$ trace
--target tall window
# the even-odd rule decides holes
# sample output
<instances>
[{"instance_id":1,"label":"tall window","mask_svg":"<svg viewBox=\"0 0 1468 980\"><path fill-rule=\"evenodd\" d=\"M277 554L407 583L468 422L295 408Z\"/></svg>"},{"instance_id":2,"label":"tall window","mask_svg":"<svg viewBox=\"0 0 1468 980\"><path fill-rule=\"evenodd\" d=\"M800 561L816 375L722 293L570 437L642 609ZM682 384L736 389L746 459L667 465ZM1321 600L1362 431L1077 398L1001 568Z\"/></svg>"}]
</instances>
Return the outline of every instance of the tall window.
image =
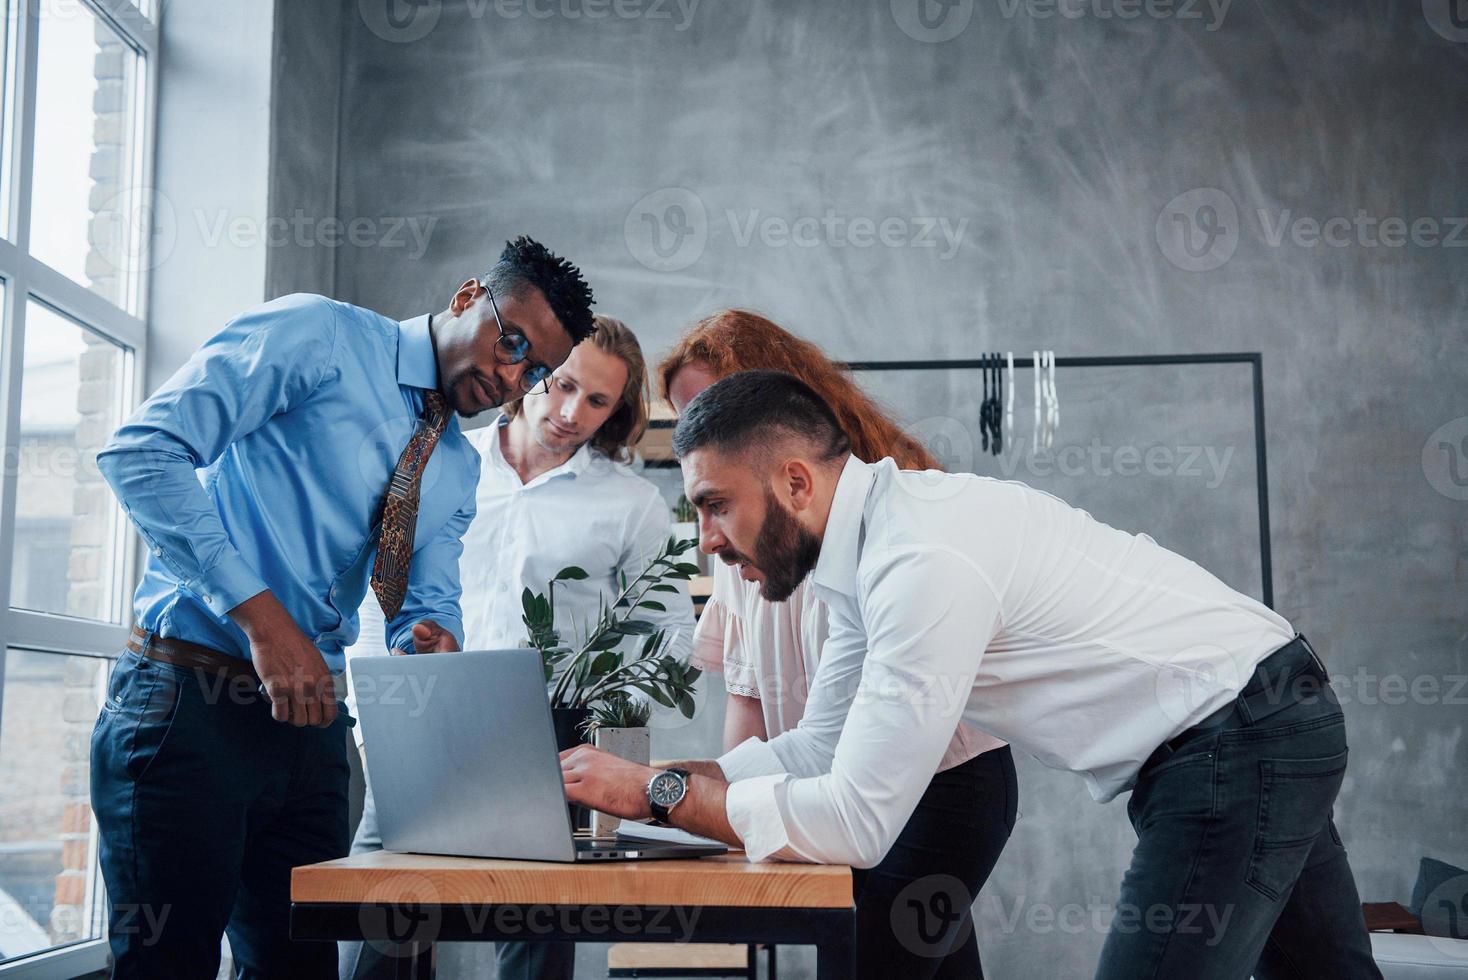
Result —
<instances>
[{"instance_id":1,"label":"tall window","mask_svg":"<svg viewBox=\"0 0 1468 980\"><path fill-rule=\"evenodd\" d=\"M96 454L140 396L134 366L143 352L146 285L155 202L151 190L153 71L158 40L155 3L130 0L1 0L4 62L0 82L0 421L4 466L0 470L0 978L7 974L71 976L105 965L105 897L97 865L97 837L89 800L89 739L115 657L125 644L135 566L134 537L96 467Z\"/></svg>"}]
</instances>

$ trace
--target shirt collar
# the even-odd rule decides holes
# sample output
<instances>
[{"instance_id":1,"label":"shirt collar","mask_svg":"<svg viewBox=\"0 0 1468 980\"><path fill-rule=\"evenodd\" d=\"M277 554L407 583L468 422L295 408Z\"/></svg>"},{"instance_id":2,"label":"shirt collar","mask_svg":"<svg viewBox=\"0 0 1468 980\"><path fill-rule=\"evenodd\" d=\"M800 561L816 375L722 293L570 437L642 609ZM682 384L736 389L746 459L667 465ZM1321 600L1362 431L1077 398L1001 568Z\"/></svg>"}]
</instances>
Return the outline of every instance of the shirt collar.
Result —
<instances>
[{"instance_id":1,"label":"shirt collar","mask_svg":"<svg viewBox=\"0 0 1468 980\"><path fill-rule=\"evenodd\" d=\"M833 495L819 557L812 573L812 581L816 586L855 598L858 588L858 563L860 556L860 541L865 508L869 492L875 477L872 466L850 454L845 464Z\"/></svg>"},{"instance_id":2,"label":"shirt collar","mask_svg":"<svg viewBox=\"0 0 1468 980\"><path fill-rule=\"evenodd\" d=\"M437 391L439 375L435 352L429 329L429 315L424 315L400 322L397 358L397 378L400 385Z\"/></svg>"}]
</instances>

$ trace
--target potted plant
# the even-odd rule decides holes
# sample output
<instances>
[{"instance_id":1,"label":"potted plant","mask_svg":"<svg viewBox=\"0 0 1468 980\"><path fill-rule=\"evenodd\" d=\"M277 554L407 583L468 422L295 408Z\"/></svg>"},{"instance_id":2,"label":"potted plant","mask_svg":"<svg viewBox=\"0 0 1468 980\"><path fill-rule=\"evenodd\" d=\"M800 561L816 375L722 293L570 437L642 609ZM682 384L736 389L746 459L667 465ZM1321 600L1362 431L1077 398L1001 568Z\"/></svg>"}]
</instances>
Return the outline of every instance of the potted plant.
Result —
<instances>
[{"instance_id":1,"label":"potted plant","mask_svg":"<svg viewBox=\"0 0 1468 980\"><path fill-rule=\"evenodd\" d=\"M627 690L618 690L596 702L590 709L590 718L586 726L598 748L624 759L643 765L650 765L651 759L649 722L652 708L650 701L634 698ZM595 836L610 836L615 834L621 823L621 819L598 811L592 811L592 831Z\"/></svg>"},{"instance_id":2,"label":"potted plant","mask_svg":"<svg viewBox=\"0 0 1468 980\"><path fill-rule=\"evenodd\" d=\"M523 620L528 632L527 642L541 652L559 747L561 751L595 737L599 747L642 764L649 763L650 735L647 727L652 701L692 718L695 709L694 692L701 670L688 666L667 652L667 632L636 616L643 611L666 611L657 593L678 593L671 581L687 581L699 572L696 565L679 559L696 545L695 540L671 538L636 579L628 582L623 574L620 593L609 602L602 599L597 620L575 644L564 643L555 625L555 588L558 583L588 578L586 571L573 565L563 569L549 582L545 594L535 594L527 587L522 594Z\"/></svg>"}]
</instances>

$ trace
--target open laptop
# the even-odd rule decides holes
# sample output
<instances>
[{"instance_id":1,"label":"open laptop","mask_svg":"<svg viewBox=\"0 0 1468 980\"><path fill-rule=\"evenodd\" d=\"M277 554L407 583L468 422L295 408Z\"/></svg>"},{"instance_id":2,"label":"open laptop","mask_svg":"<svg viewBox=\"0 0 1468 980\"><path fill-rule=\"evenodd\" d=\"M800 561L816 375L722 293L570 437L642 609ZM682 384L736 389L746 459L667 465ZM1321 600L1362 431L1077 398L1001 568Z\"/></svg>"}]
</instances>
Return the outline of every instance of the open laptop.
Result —
<instances>
[{"instance_id":1,"label":"open laptop","mask_svg":"<svg viewBox=\"0 0 1468 980\"><path fill-rule=\"evenodd\" d=\"M694 857L726 853L727 848L717 842L695 844L645 840L577 837L573 832L564 790L541 657L534 649L356 657L349 661L383 847L390 851L569 862Z\"/></svg>"}]
</instances>

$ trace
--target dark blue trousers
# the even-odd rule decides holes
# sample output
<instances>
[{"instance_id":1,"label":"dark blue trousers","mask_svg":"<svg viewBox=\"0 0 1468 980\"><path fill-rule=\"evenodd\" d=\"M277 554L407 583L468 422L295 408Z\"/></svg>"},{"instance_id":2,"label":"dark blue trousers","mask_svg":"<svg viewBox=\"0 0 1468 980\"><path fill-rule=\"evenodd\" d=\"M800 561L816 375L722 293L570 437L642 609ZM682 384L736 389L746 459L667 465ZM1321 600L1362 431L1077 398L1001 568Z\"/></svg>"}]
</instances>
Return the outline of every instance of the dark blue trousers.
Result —
<instances>
[{"instance_id":1,"label":"dark blue trousers","mask_svg":"<svg viewBox=\"0 0 1468 980\"><path fill-rule=\"evenodd\" d=\"M221 936L227 932L239 977L335 978L336 943L293 943L288 936L290 871L293 866L342 857L349 851L345 713L328 728L296 728L274 721L264 697L201 671L164 664L125 651L119 659L91 740L91 794L100 834L100 860L109 898L109 939L114 958L113 977L213 980L219 968Z\"/></svg>"},{"instance_id":2,"label":"dark blue trousers","mask_svg":"<svg viewBox=\"0 0 1468 980\"><path fill-rule=\"evenodd\" d=\"M1188 732L1155 755L1141 771L1127 807L1138 838L1096 976L1101 980L1304 980L1379 980L1346 852L1330 814L1346 770L1347 750L1342 712L1323 668L1299 637L1264 661L1220 726Z\"/></svg>"}]
</instances>

